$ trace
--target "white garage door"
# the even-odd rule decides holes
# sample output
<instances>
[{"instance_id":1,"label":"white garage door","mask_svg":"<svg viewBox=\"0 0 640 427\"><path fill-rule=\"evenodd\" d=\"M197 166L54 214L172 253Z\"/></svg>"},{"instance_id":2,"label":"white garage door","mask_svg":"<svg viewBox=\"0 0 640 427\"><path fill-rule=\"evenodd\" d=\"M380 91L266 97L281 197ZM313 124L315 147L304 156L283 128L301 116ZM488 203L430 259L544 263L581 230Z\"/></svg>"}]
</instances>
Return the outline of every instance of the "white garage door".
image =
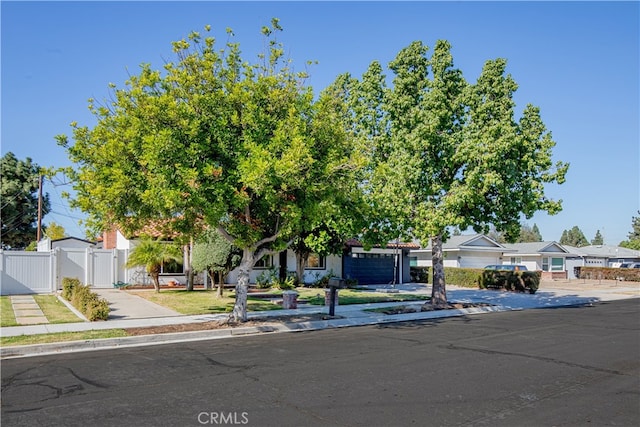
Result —
<instances>
[{"instance_id":1,"label":"white garage door","mask_svg":"<svg viewBox=\"0 0 640 427\"><path fill-rule=\"evenodd\" d=\"M465 268L483 268L487 265L496 264L501 264L497 256L495 257L471 257L467 256L460 259L460 267Z\"/></svg>"}]
</instances>

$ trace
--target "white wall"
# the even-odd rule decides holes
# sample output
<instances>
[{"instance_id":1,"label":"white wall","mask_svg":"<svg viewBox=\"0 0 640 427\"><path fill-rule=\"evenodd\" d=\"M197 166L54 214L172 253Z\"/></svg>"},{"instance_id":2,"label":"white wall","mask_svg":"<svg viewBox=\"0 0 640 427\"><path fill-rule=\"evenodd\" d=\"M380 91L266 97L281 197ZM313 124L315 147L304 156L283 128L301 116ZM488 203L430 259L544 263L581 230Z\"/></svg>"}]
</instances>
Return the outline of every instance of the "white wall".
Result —
<instances>
[{"instance_id":1,"label":"white wall","mask_svg":"<svg viewBox=\"0 0 640 427\"><path fill-rule=\"evenodd\" d=\"M0 294L7 295L41 293L47 293L54 292L62 287L62 281L64 277L78 278L82 283L101 288L111 288L118 279L119 272L118 268L122 263L121 259L124 254L116 250L98 250L91 248L82 249L74 248L57 248L48 252L36 252L0 251Z\"/></svg>"},{"instance_id":2,"label":"white wall","mask_svg":"<svg viewBox=\"0 0 640 427\"><path fill-rule=\"evenodd\" d=\"M0 251L0 295L9 295L43 293L50 293L55 291L55 282L53 274L55 259L51 252Z\"/></svg>"},{"instance_id":3,"label":"white wall","mask_svg":"<svg viewBox=\"0 0 640 427\"><path fill-rule=\"evenodd\" d=\"M324 269L305 269L304 276L305 283L311 283L324 276L331 273L337 276L340 276L342 272L342 260L341 256L334 255L326 256ZM287 270L292 272L296 270L295 252L289 250L287 253ZM257 277L262 273L267 274L267 269L258 269L254 268L250 274L250 283L254 284L257 280ZM235 269L230 272L226 279L226 283L231 284L237 283L238 277L238 269ZM279 254L275 254L273 257L273 264L275 268L275 274L278 275L279 271Z\"/></svg>"}]
</instances>

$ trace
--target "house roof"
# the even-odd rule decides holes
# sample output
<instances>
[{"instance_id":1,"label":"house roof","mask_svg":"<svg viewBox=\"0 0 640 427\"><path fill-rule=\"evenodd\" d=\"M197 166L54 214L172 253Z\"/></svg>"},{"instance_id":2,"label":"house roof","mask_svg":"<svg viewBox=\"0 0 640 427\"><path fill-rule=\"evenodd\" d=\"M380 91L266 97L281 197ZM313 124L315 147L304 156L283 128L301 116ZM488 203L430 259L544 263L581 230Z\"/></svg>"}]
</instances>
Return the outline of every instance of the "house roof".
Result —
<instances>
[{"instance_id":1,"label":"house roof","mask_svg":"<svg viewBox=\"0 0 640 427\"><path fill-rule=\"evenodd\" d=\"M502 252L506 249L504 246L492 239L482 234L476 234L472 235L460 235L452 236L445 242L443 242L443 251L458 251L462 250L469 251L487 251ZM428 246L412 252L432 252L432 243L429 242Z\"/></svg>"},{"instance_id":2,"label":"house roof","mask_svg":"<svg viewBox=\"0 0 640 427\"><path fill-rule=\"evenodd\" d=\"M386 246L387 249L393 249L397 248L402 249L417 249L421 246L419 244L412 242L399 242L397 245L396 242L389 242ZM348 247L362 247L364 246L359 240L355 239L349 239L344 243ZM381 248L381 245L373 245L374 248Z\"/></svg>"},{"instance_id":3,"label":"house roof","mask_svg":"<svg viewBox=\"0 0 640 427\"><path fill-rule=\"evenodd\" d=\"M58 239L51 240L51 243L58 242L62 242L66 241L73 240L90 244L92 245L96 243L96 242L88 240L70 236L71 237L66 237Z\"/></svg>"},{"instance_id":4,"label":"house roof","mask_svg":"<svg viewBox=\"0 0 640 427\"><path fill-rule=\"evenodd\" d=\"M513 254L522 255L539 255L544 253L563 254L570 254L571 252L555 241L545 241L543 242L529 242L523 243L505 244L505 255Z\"/></svg>"},{"instance_id":5,"label":"house roof","mask_svg":"<svg viewBox=\"0 0 640 427\"><path fill-rule=\"evenodd\" d=\"M609 245L589 245L591 246L577 247L565 246L571 253L580 256L584 256L600 258L640 258L640 251L630 249L622 247Z\"/></svg>"}]
</instances>

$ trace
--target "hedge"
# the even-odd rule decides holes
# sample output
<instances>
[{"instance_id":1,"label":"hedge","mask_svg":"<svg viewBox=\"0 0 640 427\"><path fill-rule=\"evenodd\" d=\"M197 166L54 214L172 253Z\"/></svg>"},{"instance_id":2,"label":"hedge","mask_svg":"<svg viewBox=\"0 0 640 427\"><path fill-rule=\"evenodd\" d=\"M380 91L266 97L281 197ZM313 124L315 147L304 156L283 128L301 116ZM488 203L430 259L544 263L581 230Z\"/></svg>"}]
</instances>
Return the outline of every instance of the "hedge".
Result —
<instances>
[{"instance_id":1,"label":"hedge","mask_svg":"<svg viewBox=\"0 0 640 427\"><path fill-rule=\"evenodd\" d=\"M108 301L100 298L96 293L91 291L89 285L82 285L79 279L65 277L62 281L62 297L69 301L77 309L90 321L101 320L107 320L109 313Z\"/></svg>"},{"instance_id":2,"label":"hedge","mask_svg":"<svg viewBox=\"0 0 640 427\"><path fill-rule=\"evenodd\" d=\"M483 270L480 285L481 288L490 289L497 289L521 292L528 292L533 295L538 289L541 277L541 272L533 271L515 271L493 270Z\"/></svg>"},{"instance_id":3,"label":"hedge","mask_svg":"<svg viewBox=\"0 0 640 427\"><path fill-rule=\"evenodd\" d=\"M500 270L501 271L468 268L444 267L446 282L458 286L462 287L486 289L500 289L524 292L535 293L539 287L541 276L541 272L527 271L516 271L516 272ZM432 282L432 275L427 273L425 282L431 284ZM428 267L412 267L412 274L414 269L426 269L428 273Z\"/></svg>"},{"instance_id":4,"label":"hedge","mask_svg":"<svg viewBox=\"0 0 640 427\"><path fill-rule=\"evenodd\" d=\"M574 267L575 276L581 279L604 280L613 280L636 281L636 282L640 281L640 269L600 267Z\"/></svg>"}]
</instances>

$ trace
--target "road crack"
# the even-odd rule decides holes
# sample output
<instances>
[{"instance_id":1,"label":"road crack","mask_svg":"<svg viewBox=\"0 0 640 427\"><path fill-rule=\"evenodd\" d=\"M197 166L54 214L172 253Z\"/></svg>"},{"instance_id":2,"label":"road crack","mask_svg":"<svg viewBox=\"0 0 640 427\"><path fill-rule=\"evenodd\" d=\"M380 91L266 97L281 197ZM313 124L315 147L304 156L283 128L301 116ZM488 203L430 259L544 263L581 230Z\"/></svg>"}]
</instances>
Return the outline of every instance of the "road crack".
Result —
<instances>
[{"instance_id":1,"label":"road crack","mask_svg":"<svg viewBox=\"0 0 640 427\"><path fill-rule=\"evenodd\" d=\"M559 359L548 357L523 353L509 352L494 350L483 348L461 346L453 344L449 344L446 346L440 346L442 349L470 351L481 353L495 355L500 355L518 357L537 360L571 367L583 369L595 372L603 373L622 376L629 376L625 372L603 368L561 360Z\"/></svg>"}]
</instances>

